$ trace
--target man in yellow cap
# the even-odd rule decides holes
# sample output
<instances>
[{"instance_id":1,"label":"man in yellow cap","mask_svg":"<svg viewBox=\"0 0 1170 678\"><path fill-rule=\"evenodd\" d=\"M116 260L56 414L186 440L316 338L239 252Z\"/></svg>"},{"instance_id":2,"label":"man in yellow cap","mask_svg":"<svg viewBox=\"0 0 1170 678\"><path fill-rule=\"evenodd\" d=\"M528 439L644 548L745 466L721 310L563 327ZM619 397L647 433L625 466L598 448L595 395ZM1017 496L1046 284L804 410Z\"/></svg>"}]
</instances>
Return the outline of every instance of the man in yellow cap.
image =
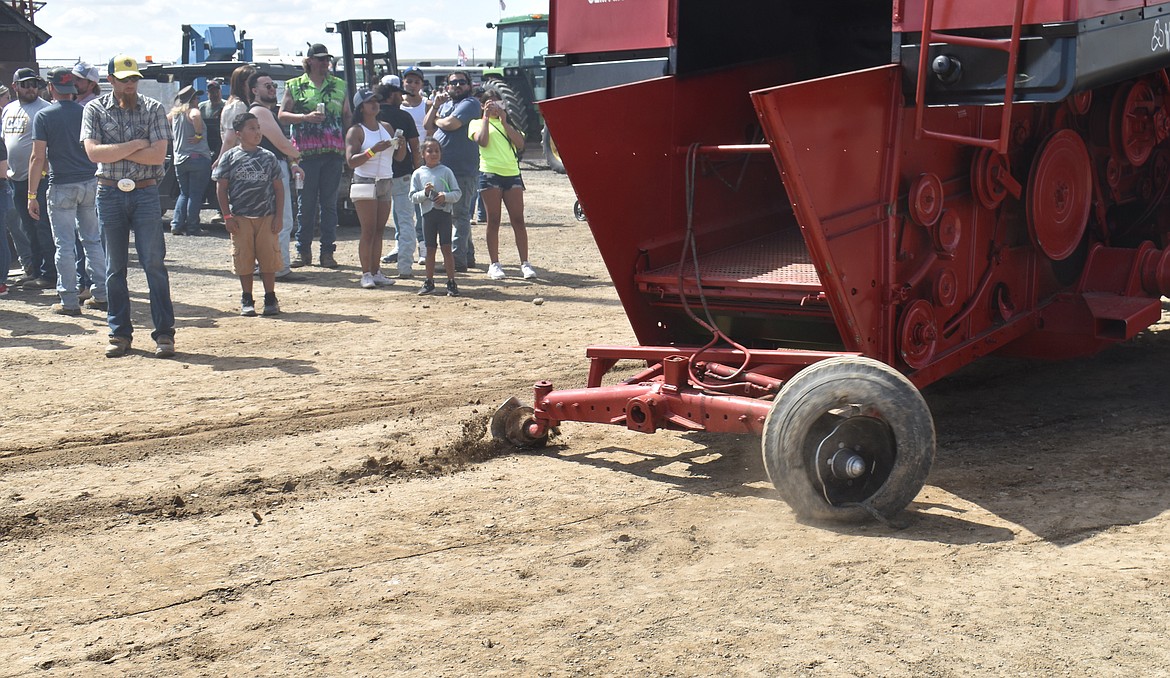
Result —
<instances>
[{"instance_id":1,"label":"man in yellow cap","mask_svg":"<svg viewBox=\"0 0 1170 678\"><path fill-rule=\"evenodd\" d=\"M84 110L81 138L90 159L98 165L97 203L102 240L107 256L107 287L109 342L106 351L107 358L126 355L131 345L133 333L127 275L130 233L133 232L139 260L146 274L156 347L154 354L162 358L174 356L174 313L167 270L164 264L165 251L158 186L164 175L164 163L171 132L162 103L137 93L138 81L142 78L136 59L120 54L109 61L107 78L114 91L89 103Z\"/></svg>"}]
</instances>

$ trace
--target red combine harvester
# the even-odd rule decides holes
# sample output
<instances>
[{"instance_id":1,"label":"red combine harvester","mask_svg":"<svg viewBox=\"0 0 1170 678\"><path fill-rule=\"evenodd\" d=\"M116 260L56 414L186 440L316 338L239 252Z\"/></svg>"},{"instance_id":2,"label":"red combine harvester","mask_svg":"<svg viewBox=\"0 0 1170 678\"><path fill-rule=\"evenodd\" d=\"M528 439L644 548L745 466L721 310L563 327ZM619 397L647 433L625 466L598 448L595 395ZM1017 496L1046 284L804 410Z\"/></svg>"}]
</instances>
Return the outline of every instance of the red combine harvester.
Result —
<instances>
[{"instance_id":1,"label":"red combine harvester","mask_svg":"<svg viewBox=\"0 0 1170 678\"><path fill-rule=\"evenodd\" d=\"M661 429L759 434L770 481L800 517L851 522L891 516L905 508L925 483L935 452L934 422L918 389L989 353L1060 359L1089 355L1134 336L1161 318L1160 297L1170 291L1170 79L1170 2L1124 0L895 0L892 6L865 0L828 3L673 0L617 1L553 0L550 99L541 107L640 346L591 346L586 387L556 391L549 382L536 383L534 408L510 399L493 418L493 433L521 446L540 446L562 421L605 423L648 433ZM603 386L603 377L620 360L645 361L646 369L618 383Z\"/></svg>"}]
</instances>

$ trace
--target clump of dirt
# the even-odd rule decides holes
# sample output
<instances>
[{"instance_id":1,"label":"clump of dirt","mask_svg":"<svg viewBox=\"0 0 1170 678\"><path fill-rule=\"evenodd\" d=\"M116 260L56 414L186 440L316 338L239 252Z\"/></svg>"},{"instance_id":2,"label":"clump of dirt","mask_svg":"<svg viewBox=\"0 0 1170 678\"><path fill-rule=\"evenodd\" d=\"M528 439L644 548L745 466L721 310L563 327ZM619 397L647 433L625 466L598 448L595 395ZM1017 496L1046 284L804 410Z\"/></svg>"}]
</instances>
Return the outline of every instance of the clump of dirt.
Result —
<instances>
[{"instance_id":1,"label":"clump of dirt","mask_svg":"<svg viewBox=\"0 0 1170 678\"><path fill-rule=\"evenodd\" d=\"M384 476L393 477L406 466L403 461L384 456L377 458L370 456L358 468L342 471L339 475L339 479L344 482L350 482L370 476Z\"/></svg>"},{"instance_id":2,"label":"clump of dirt","mask_svg":"<svg viewBox=\"0 0 1170 678\"><path fill-rule=\"evenodd\" d=\"M461 431L455 439L445 446L434 447L432 455L419 455L416 460L401 459L386 455L376 458L370 455L360 466L342 471L339 475L339 481L349 483L375 476L394 479L427 476L437 477L456 473L472 465L509 453L513 448L505 442L487 437L489 415L475 414L461 424Z\"/></svg>"},{"instance_id":3,"label":"clump of dirt","mask_svg":"<svg viewBox=\"0 0 1170 678\"><path fill-rule=\"evenodd\" d=\"M461 434L439 454L454 471L469 464L479 463L507 453L512 448L502 441L486 437L490 416L482 414L477 414L464 421L461 428Z\"/></svg>"}]
</instances>

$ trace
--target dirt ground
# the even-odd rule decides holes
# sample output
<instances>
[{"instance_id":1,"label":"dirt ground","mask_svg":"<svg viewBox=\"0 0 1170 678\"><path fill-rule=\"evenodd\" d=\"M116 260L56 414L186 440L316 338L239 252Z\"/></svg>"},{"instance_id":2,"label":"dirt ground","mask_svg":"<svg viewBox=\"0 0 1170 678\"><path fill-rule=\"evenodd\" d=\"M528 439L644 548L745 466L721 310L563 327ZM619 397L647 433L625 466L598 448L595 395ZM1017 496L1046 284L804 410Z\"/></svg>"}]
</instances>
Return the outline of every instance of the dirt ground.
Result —
<instances>
[{"instance_id":1,"label":"dirt ground","mask_svg":"<svg viewBox=\"0 0 1170 678\"><path fill-rule=\"evenodd\" d=\"M0 302L0 371L4 376L0 442L0 676L46 675L259 676L879 676L1121 676L1170 675L1170 537L1165 374L1170 373L1170 324L1093 359L1055 365L990 358L926 390L940 439L937 465L900 529L881 525L841 528L800 524L767 482L753 438L687 434L641 435L610 427L566 425L560 438L539 453L515 453L482 438L485 416L510 394L529 402L537 378L565 387L584 384L586 345L634 341L585 224L574 222L569 182L543 169L528 168L528 217L538 281L491 281L481 272L461 278L465 297L418 298L416 281L370 292L357 287L356 229L342 229L338 271L312 267L278 289L284 314L275 318L237 316L238 283L229 271L226 234L167 239L180 351L173 361L150 358L145 283L140 271L130 277L138 330L133 356L103 358L104 317L51 315L52 293L15 292ZM512 240L505 236L503 260L510 275L519 276ZM479 258L486 264L482 227L476 227Z\"/></svg>"}]
</instances>

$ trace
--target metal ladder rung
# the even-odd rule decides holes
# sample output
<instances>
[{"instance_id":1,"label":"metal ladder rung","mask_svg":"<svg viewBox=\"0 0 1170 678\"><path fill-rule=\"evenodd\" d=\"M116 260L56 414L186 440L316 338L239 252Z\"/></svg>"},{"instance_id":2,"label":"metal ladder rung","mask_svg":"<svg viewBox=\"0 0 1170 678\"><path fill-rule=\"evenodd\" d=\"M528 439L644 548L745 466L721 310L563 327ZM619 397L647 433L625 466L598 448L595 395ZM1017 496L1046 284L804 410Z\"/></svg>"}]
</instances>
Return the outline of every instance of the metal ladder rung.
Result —
<instances>
[{"instance_id":1,"label":"metal ladder rung","mask_svg":"<svg viewBox=\"0 0 1170 678\"><path fill-rule=\"evenodd\" d=\"M978 48L991 49L995 49L1010 53L1012 42L1011 38L983 38L950 34L937 32L931 32L931 38L943 44L951 44Z\"/></svg>"}]
</instances>

